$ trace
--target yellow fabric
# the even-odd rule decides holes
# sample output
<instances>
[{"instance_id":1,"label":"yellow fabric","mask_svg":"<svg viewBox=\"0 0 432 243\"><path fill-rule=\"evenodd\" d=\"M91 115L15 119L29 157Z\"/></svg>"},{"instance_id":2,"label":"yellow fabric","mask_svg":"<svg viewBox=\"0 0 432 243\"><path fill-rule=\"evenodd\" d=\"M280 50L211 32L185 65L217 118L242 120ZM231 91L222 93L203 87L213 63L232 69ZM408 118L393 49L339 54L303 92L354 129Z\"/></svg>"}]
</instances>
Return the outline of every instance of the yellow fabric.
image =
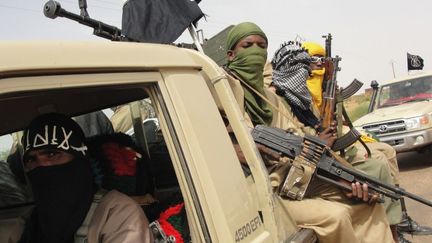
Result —
<instances>
[{"instance_id":1,"label":"yellow fabric","mask_svg":"<svg viewBox=\"0 0 432 243\"><path fill-rule=\"evenodd\" d=\"M309 55L313 56L317 55L321 56L325 56L326 54L325 50L320 44L313 42L303 42L302 45L302 47L308 51Z\"/></svg>"},{"instance_id":2,"label":"yellow fabric","mask_svg":"<svg viewBox=\"0 0 432 243\"><path fill-rule=\"evenodd\" d=\"M324 67L323 69L319 70L312 70L312 72L311 76L307 81L307 86L311 94L313 101L313 105L316 110L321 111L322 99L322 89L323 79L325 71ZM303 44L302 42L302 47L307 51L310 56L325 56L326 54L325 50L320 44L313 42L304 42Z\"/></svg>"},{"instance_id":3,"label":"yellow fabric","mask_svg":"<svg viewBox=\"0 0 432 243\"><path fill-rule=\"evenodd\" d=\"M312 73L310 77L307 81L307 86L309 90L312 97L313 103L314 108L319 111L321 111L321 107L323 99L322 96L322 89L323 79L325 71L325 68L324 68L320 70L312 70Z\"/></svg>"},{"instance_id":4,"label":"yellow fabric","mask_svg":"<svg viewBox=\"0 0 432 243\"><path fill-rule=\"evenodd\" d=\"M376 142L378 141L373 138L369 136L362 134L360 138L363 142L367 143L371 143Z\"/></svg>"}]
</instances>

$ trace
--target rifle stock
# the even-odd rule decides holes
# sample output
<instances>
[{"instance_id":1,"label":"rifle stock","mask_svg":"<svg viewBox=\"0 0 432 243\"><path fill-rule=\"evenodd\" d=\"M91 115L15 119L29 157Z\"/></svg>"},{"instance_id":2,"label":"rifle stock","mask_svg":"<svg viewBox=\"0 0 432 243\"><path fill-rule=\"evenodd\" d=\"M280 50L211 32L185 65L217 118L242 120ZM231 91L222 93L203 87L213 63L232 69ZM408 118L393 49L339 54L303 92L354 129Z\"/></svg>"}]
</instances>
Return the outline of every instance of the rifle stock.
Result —
<instances>
[{"instance_id":1,"label":"rifle stock","mask_svg":"<svg viewBox=\"0 0 432 243\"><path fill-rule=\"evenodd\" d=\"M351 183L356 182L368 185L369 189L387 197L397 200L404 196L408 197L419 202L432 207L432 202L412 193L406 191L402 188L387 184L356 170L350 166L349 162L339 156L325 146L325 143L316 137L310 136L301 137L287 132L281 129L258 125L252 131L252 136L255 142L263 145L277 152L294 160L293 164L287 177L286 178L281 190L282 195L287 196L293 199L302 200L310 180L304 180L298 176L302 173L291 173L296 174L297 178L290 178L290 174L292 170L313 170L313 175L319 178L346 190L350 190L352 188L338 181L342 179ZM304 185L297 185L302 182Z\"/></svg>"},{"instance_id":2,"label":"rifle stock","mask_svg":"<svg viewBox=\"0 0 432 243\"><path fill-rule=\"evenodd\" d=\"M332 122L334 121L335 105L335 99L329 97L323 100L322 110L321 114L322 114L321 122L320 122L322 130L323 130L331 126ZM326 95L326 93L324 93L324 98Z\"/></svg>"},{"instance_id":3,"label":"rifle stock","mask_svg":"<svg viewBox=\"0 0 432 243\"><path fill-rule=\"evenodd\" d=\"M326 72L331 74L326 78L325 83L325 89L323 95L323 101L321 111L321 127L324 129L330 127L334 119L334 115L336 103L336 90L337 86L336 79L337 73L339 70L338 64L341 59L338 55L334 58L328 57L325 62L326 68Z\"/></svg>"}]
</instances>

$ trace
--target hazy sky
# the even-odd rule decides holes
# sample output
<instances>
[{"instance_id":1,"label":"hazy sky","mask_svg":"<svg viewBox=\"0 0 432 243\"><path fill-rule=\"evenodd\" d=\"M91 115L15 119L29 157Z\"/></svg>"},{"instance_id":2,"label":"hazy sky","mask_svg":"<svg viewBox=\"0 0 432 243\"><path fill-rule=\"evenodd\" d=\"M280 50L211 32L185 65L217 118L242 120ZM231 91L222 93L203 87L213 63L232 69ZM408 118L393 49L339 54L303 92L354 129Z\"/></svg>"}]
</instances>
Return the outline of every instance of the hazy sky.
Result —
<instances>
[{"instance_id":1,"label":"hazy sky","mask_svg":"<svg viewBox=\"0 0 432 243\"><path fill-rule=\"evenodd\" d=\"M424 71L432 68L432 34L429 28L432 22L432 0L365 0L361 1L339 0L320 1L316 0L267 0L263 1L247 0L201 0L200 7L208 17L199 21L198 29L203 29L205 38L209 38L229 25L247 21L256 22L266 33L269 40L269 59L273 56L274 51L284 42L300 37L305 40L325 43L321 36L331 32L333 36L332 53L342 57L340 64L342 70L338 75L339 84L344 87L355 78L365 83L364 87L369 87L370 81L375 79L379 82L393 78L392 61L394 65L395 77L407 76L406 52L419 55L425 60ZM42 11L45 0L0 0L0 40L66 39L93 40L106 41L93 35L91 29L65 18L49 19L44 16ZM88 0L88 11L91 17L121 28L121 21L123 0ZM78 0L59 0L63 8L70 12L79 13ZM179 41L192 42L189 36L184 34Z\"/></svg>"},{"instance_id":2,"label":"hazy sky","mask_svg":"<svg viewBox=\"0 0 432 243\"><path fill-rule=\"evenodd\" d=\"M361 1L335 0L320 1L316 0L291 1L287 0L268 0L264 1L246 0L202 0L200 4L201 9L207 14L207 21L203 19L199 22L198 29L203 29L205 38L209 38L230 24L235 24L245 21L252 21L260 25L269 37L269 59L282 42L294 39L298 36L305 40L318 42L324 44L324 40L321 36L331 32L333 36L332 52L342 57L341 65L342 71L338 74L340 85L344 86L356 78L365 83L368 88L371 80L383 81L393 78L392 61L394 65L394 72L396 77L407 76L406 52L419 55L425 60L424 70L430 69L432 64L432 36L430 32L432 1L424 0L411 1L399 0L365 0ZM104 40L91 34L93 30L65 18L49 19L43 15L42 10L45 0L0 0L0 39L79 39ZM91 17L121 28L121 14L122 0L88 0L88 11ZM60 0L62 7L71 12L79 13L78 0ZM192 42L188 35L183 35L179 40L187 42Z\"/></svg>"}]
</instances>

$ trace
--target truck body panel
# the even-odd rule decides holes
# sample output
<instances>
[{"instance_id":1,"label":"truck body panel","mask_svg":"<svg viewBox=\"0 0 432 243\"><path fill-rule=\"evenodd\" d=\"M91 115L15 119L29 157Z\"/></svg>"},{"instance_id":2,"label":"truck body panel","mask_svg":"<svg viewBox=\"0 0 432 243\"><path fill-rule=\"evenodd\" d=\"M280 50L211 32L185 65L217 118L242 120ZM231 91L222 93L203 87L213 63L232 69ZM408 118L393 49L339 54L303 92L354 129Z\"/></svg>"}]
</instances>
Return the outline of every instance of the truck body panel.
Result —
<instances>
[{"instance_id":1,"label":"truck body panel","mask_svg":"<svg viewBox=\"0 0 432 243\"><path fill-rule=\"evenodd\" d=\"M143 99L150 98L155 109L162 133L186 208L192 242L284 242L290 239L304 239L296 234L298 229L288 212L282 212L279 208L268 179L268 174L228 84L224 73L209 57L194 51L165 45L134 43L92 42L32 41L28 42L0 42L0 109L5 116L0 122L0 135L21 131L38 114L55 111L71 116L75 116ZM219 112L220 104L226 113L248 162L252 174L245 176ZM310 231L300 231L309 236L308 241L312 242L316 239ZM0 209L0 224L3 218Z\"/></svg>"}]
</instances>

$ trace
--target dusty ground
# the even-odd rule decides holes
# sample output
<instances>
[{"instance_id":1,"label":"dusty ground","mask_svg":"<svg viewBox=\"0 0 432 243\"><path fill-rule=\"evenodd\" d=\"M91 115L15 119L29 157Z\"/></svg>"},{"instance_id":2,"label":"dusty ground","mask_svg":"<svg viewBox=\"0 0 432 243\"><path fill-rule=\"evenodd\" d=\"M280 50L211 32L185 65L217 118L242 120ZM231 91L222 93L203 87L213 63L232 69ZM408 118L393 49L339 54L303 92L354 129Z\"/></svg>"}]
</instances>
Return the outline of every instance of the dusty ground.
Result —
<instances>
[{"instance_id":1,"label":"dusty ground","mask_svg":"<svg viewBox=\"0 0 432 243\"><path fill-rule=\"evenodd\" d=\"M401 186L410 192L432 201L432 152L428 152L421 154L414 152L410 153L403 153L398 155L398 158L401 175ZM427 225L432 227L432 207L429 207L411 199L407 198L406 202L408 210L408 214L419 223L423 225ZM416 236L412 237L409 235L405 235L405 238L415 243L427 243L432 242L432 236Z\"/></svg>"}]
</instances>

